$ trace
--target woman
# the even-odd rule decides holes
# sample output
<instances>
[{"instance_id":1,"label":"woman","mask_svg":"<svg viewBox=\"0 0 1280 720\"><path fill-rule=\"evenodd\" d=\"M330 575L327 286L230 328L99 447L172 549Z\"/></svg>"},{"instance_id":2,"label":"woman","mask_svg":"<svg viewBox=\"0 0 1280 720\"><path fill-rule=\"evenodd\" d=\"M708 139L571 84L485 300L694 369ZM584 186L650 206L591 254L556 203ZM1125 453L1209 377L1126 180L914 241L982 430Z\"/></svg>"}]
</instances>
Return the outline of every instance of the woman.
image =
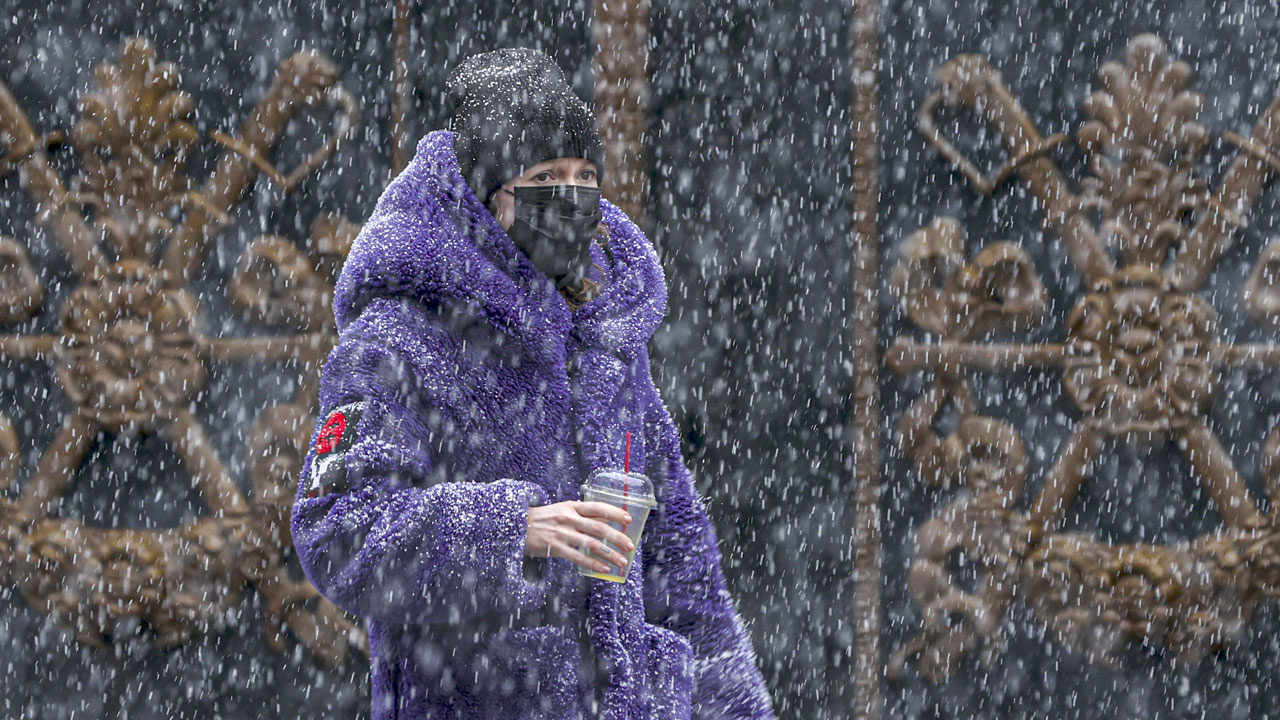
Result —
<instances>
[{"instance_id":1,"label":"woman","mask_svg":"<svg viewBox=\"0 0 1280 720\"><path fill-rule=\"evenodd\" d=\"M726 590L714 532L682 460L676 430L652 382L646 344L665 312L666 286L652 245L624 214L598 196L601 146L594 119L549 58L531 50L502 50L469 58L448 80L456 110L449 130L426 134L410 164L386 189L344 263L334 299L340 338L322 370L321 418L303 466L293 517L294 539L307 576L336 605L369 620L374 718L773 718L770 703L746 633ZM599 543L626 544L604 521L626 521L616 507L580 501L582 481L598 468L621 469L625 433L632 433L630 463L653 479L657 499L624 584L582 577L578 566L601 569L581 548L623 564Z\"/></svg>"}]
</instances>

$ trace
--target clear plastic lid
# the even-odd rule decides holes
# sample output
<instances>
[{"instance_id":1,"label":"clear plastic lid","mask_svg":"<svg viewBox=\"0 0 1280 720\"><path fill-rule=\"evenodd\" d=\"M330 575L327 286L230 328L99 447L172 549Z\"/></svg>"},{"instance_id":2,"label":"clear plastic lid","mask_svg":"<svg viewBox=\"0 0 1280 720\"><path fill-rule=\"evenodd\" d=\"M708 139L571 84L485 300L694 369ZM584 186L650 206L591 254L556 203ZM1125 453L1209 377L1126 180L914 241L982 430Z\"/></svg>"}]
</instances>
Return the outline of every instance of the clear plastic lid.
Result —
<instances>
[{"instance_id":1,"label":"clear plastic lid","mask_svg":"<svg viewBox=\"0 0 1280 720\"><path fill-rule=\"evenodd\" d=\"M603 470L594 474L582 487L584 494L589 490L594 493L615 496L630 503L652 507L656 506L653 484L644 474L630 473L614 470Z\"/></svg>"}]
</instances>

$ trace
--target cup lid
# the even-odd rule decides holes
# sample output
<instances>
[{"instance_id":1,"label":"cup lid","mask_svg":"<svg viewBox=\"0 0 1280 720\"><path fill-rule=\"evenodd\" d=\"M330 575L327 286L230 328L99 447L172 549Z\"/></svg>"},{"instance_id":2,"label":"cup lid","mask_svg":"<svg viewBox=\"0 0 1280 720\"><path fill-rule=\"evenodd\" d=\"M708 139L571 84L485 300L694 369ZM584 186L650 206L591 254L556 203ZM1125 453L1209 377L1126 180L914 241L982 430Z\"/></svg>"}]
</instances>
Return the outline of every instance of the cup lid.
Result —
<instances>
[{"instance_id":1,"label":"cup lid","mask_svg":"<svg viewBox=\"0 0 1280 720\"><path fill-rule=\"evenodd\" d=\"M603 470L595 473L581 486L584 492L589 490L596 493L616 496L632 503L652 507L656 505L653 484L644 474L612 470Z\"/></svg>"}]
</instances>

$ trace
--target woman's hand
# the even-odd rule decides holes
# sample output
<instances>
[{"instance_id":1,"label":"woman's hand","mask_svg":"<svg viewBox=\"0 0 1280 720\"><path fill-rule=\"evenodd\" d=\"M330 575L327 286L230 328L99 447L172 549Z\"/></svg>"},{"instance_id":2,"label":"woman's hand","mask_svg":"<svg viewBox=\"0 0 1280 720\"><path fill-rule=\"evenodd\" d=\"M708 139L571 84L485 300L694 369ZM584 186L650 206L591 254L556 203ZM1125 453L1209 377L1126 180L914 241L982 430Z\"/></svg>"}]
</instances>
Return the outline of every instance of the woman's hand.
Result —
<instances>
[{"instance_id":1,"label":"woman's hand","mask_svg":"<svg viewBox=\"0 0 1280 720\"><path fill-rule=\"evenodd\" d=\"M635 548L627 536L605 523L612 521L623 525L632 521L630 514L619 508L602 502L566 501L549 505L529 507L524 554L533 557L558 557L566 559L594 572L612 572L614 568L584 554L579 548L586 548L597 557L606 559L618 568L626 568L626 553ZM620 549L623 553L604 547L604 540L613 548Z\"/></svg>"}]
</instances>

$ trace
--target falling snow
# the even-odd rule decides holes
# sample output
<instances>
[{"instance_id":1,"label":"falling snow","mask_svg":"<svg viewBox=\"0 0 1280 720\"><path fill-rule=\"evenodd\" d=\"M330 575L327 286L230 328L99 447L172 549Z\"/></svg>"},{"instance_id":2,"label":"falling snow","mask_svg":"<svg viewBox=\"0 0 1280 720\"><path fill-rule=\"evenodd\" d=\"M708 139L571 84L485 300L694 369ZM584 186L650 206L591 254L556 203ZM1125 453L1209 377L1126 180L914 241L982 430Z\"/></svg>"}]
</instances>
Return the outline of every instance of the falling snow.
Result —
<instances>
[{"instance_id":1,"label":"falling snow","mask_svg":"<svg viewBox=\"0 0 1280 720\"><path fill-rule=\"evenodd\" d=\"M649 346L656 384L682 435L682 452L717 530L727 579L779 717L845 719L855 705L854 524L851 405L853 2L733 0L652 0L648 115L649 197L641 219L666 271L670 310ZM955 218L964 260L1005 241L1041 286L1044 307L1033 321L976 335L981 342L1064 343L1072 310L1091 291L1028 184L1013 178L985 196L926 140L916 121L944 63L964 52L985 56L1043 136L1070 135L1047 151L1073 188L1089 176L1086 154L1075 140L1104 61L1122 61L1131 39L1152 32L1191 69L1188 88L1205 96L1198 120L1212 138L1192 170L1214 188L1239 152L1223 133L1247 134L1275 98L1280 10L1261 2L880 2L880 352L899 340L937 344L941 335L908 317L891 278L917 230L944 216ZM214 172L223 149L211 133L235 134L291 53L310 50L330 60L361 111L352 139L291 193L260 176L228 217L190 283L202 335L218 339L278 334L234 305L229 286L250 244L266 234L305 250L316 218L326 213L364 223L391 175L393 3L0 0L0 78L39 135L73 129L99 63L118 62L122 43L138 35L179 72L177 87L195 101L189 121L199 134L185 171L200 184ZM885 718L1250 718L1271 716L1280 700L1280 606L1264 599L1233 641L1188 664L1160 643L1124 642L1106 667L1053 634L1026 601L1014 600L996 623L1005 644L987 665L976 651L937 683L912 659L891 679L889 661L921 631L923 611L907 585L922 528L972 489L926 484L898 435L903 416L936 380L933 368L898 372L880 372L882 577L879 686ZM328 669L290 635L280 652L269 645L265 595L250 588L199 636L162 650L145 622L120 622L100 649L30 605L0 557L0 718L369 717L369 669L358 653ZM590 2L471 2L418 0L411 4L409 144L449 121L444 79L464 56L500 47L535 46L554 57L584 99L593 89ZM1222 528L1221 516L1182 444L1106 438L1062 526L1106 543L1174 546ZM91 527L162 531L210 514L185 458L154 433L96 434L53 512ZM974 407L1016 432L1025 453L1025 484L1011 510L1025 512L1082 419L1058 368L968 371ZM245 498L256 497L247 435L265 409L291 400L302 386L296 364L260 358L215 361L187 406ZM1240 366L1222 371L1202 417L1269 518L1267 440L1280 415L1277 372ZM1215 343L1267 345L1280 337L1251 314L1244 291L1265 248L1280 236L1280 188L1265 187L1197 295L1213 308ZM16 173L0 163L0 234L24 248L44 296L33 316L0 326L3 336L55 334L80 280ZM25 487L74 404L51 362L0 356L0 409L19 441L11 500ZM976 115L943 108L938 127L981 172L993 175L1007 161L997 129ZM271 161L287 175L341 124L324 104L302 111L287 129ZM968 588L981 580L972 558L951 552L931 566ZM83 167L71 145L52 145L51 165L66 182ZM945 435L957 430L957 414L944 412L925 429ZM176 225L191 209L179 203L168 216ZM0 129L0 157L12 151Z\"/></svg>"}]
</instances>

